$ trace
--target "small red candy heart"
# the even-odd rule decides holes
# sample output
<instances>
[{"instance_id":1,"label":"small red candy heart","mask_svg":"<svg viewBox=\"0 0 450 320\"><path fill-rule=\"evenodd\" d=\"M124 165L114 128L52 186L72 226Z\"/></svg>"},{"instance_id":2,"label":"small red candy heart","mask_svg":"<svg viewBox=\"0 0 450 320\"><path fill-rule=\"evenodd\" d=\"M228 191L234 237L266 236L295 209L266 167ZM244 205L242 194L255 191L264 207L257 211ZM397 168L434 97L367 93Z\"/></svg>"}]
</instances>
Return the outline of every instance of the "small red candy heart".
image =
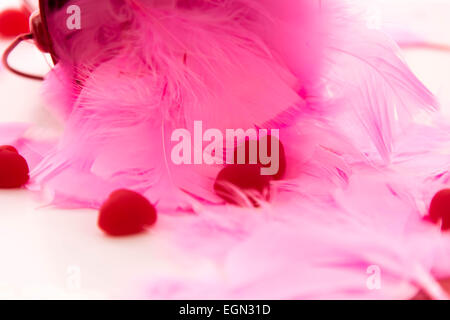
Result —
<instances>
[{"instance_id":1,"label":"small red candy heart","mask_svg":"<svg viewBox=\"0 0 450 320\"><path fill-rule=\"evenodd\" d=\"M230 204L239 205L238 201L236 201L238 196L233 189L229 186L230 184L243 191L255 191L259 193L264 200L269 200L270 181L271 177L267 176L261 175L261 166L257 164L233 164L226 167L219 172L214 185L214 189L217 195ZM251 198L249 200L252 202L253 206L258 207L258 202Z\"/></svg>"},{"instance_id":2,"label":"small red candy heart","mask_svg":"<svg viewBox=\"0 0 450 320\"><path fill-rule=\"evenodd\" d=\"M22 156L18 154L16 149L11 147L7 146L0 148L0 188L17 188L21 187L26 184L29 180L29 169L28 165L26 161Z\"/></svg>"},{"instance_id":3,"label":"small red candy heart","mask_svg":"<svg viewBox=\"0 0 450 320\"><path fill-rule=\"evenodd\" d=\"M17 36L20 34L29 32L29 14L26 10L10 9L6 9L0 13L0 38L12 38Z\"/></svg>"},{"instance_id":4,"label":"small red candy heart","mask_svg":"<svg viewBox=\"0 0 450 320\"><path fill-rule=\"evenodd\" d=\"M250 144L255 142L256 146L256 153L257 164L267 168L271 167L272 163L266 164L262 164L259 153L260 147L259 143L267 143L267 149L268 157L272 157L271 152L271 143L274 142L278 143L279 147L279 152L278 157L274 157L274 161L278 161L278 172L270 177L274 180L280 180L284 177L286 170L286 156L284 147L282 143L276 137L268 135L262 138L258 141L251 140L247 140L239 146L234 150L234 164L250 164ZM239 153L245 153L245 160L243 163L238 161Z\"/></svg>"},{"instance_id":5,"label":"small red candy heart","mask_svg":"<svg viewBox=\"0 0 450 320\"><path fill-rule=\"evenodd\" d=\"M412 298L409 300L433 300L433 299L426 291L422 290L421 290ZM450 295L450 278L444 278L446 279L437 280L441 287L446 293Z\"/></svg>"},{"instance_id":6,"label":"small red candy heart","mask_svg":"<svg viewBox=\"0 0 450 320\"><path fill-rule=\"evenodd\" d=\"M15 147L8 145L2 145L4 146L0 146L0 151L8 151L16 153L18 153L17 149Z\"/></svg>"},{"instance_id":7,"label":"small red candy heart","mask_svg":"<svg viewBox=\"0 0 450 320\"><path fill-rule=\"evenodd\" d=\"M429 212L429 220L434 223L442 222L442 230L445 231L450 230L450 189L445 189L438 192L433 198L430 205Z\"/></svg>"},{"instance_id":8,"label":"small red candy heart","mask_svg":"<svg viewBox=\"0 0 450 320\"><path fill-rule=\"evenodd\" d=\"M106 234L113 236L125 236L139 233L145 230L145 228L156 224L157 216L156 210L152 204L142 195L133 191L121 189L113 192L102 206L100 210L98 221L98 225Z\"/></svg>"}]
</instances>

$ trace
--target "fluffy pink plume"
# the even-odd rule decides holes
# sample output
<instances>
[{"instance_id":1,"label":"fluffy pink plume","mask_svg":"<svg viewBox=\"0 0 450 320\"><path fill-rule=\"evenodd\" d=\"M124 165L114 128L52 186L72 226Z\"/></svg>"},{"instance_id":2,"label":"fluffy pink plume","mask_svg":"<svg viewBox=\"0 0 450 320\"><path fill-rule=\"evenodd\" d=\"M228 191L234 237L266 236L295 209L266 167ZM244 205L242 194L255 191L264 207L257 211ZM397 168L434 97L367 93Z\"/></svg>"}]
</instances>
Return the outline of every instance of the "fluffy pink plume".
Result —
<instances>
[{"instance_id":1,"label":"fluffy pink plume","mask_svg":"<svg viewBox=\"0 0 450 320\"><path fill-rule=\"evenodd\" d=\"M436 299L447 297L436 280L450 276L450 237L422 220L434 192L449 184L450 155L442 153L450 140L448 125L434 120L439 118L438 103L402 60L397 45L382 32L368 28L355 2L331 0L84 0L78 5L90 7L81 34L73 38L70 47L58 48L67 54L49 75L45 84L49 106L64 122L64 132L56 144L41 154L32 171L33 188L53 191L55 206L98 208L112 190L125 187L140 192L156 203L161 213L173 213L162 218L160 228L167 228L175 244L196 258L209 258L223 269L222 274L206 279L169 279L153 284L147 293L150 298L409 298L422 288ZM203 121L204 128L280 128L280 139L286 149L287 172L284 180L271 183L273 198L258 209L227 206L213 192L214 180L222 166L198 165L174 165L170 158L171 133L178 128L192 129L193 121ZM381 290L369 290L366 283L371 266L380 267L384 281ZM427 126L414 120L426 113L430 119Z\"/></svg>"}]
</instances>

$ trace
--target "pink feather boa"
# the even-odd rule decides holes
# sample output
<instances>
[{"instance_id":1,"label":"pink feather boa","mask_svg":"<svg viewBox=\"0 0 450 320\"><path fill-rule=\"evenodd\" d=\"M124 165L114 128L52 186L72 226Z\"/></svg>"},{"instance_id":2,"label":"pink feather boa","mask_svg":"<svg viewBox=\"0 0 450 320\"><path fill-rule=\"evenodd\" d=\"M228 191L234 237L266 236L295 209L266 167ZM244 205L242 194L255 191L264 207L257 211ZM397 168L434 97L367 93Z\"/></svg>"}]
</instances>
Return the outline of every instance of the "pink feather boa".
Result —
<instances>
[{"instance_id":1,"label":"pink feather boa","mask_svg":"<svg viewBox=\"0 0 450 320\"><path fill-rule=\"evenodd\" d=\"M442 152L450 139L448 125L439 122L438 104L433 96L417 79L403 61L395 43L378 30L369 29L354 6L343 0L273 0L130 0L134 6L132 28L110 45L122 48L114 57L98 66L85 66L78 71L83 84L75 89L72 76L68 76L71 66L61 62L48 76L45 86L49 105L64 121L64 133L52 149L42 152L32 172L33 187L54 192L53 204L64 207L99 207L110 192L118 188L127 188L139 191L158 204L159 211L177 214L162 216L160 225L180 248L196 259L208 258L221 268L222 274L198 279L169 279L153 284L147 294L152 298L408 298L421 288L436 298L446 298L436 279L450 275L450 237L422 220L433 193L449 183L450 157ZM194 120L202 120L206 128L241 128L258 127L281 128L281 140L286 149L288 173L285 180L272 184L273 200L259 209L240 208L222 205L212 191L212 185L220 167L204 166L175 166L170 162L167 148L172 130L181 127L189 129ZM383 279L381 290L369 290L365 283L369 266L379 266ZM422 124L414 120L426 112L434 125Z\"/></svg>"}]
</instances>

